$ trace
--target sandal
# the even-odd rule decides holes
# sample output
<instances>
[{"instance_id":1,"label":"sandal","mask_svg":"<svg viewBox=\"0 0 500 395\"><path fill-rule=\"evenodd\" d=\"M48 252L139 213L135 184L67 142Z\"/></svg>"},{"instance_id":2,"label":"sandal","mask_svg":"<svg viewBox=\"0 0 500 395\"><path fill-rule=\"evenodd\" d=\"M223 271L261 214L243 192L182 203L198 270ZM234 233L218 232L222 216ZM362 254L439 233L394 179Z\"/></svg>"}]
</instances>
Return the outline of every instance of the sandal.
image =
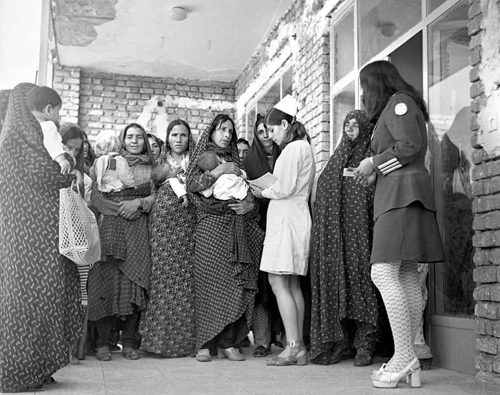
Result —
<instances>
[{"instance_id":1,"label":"sandal","mask_svg":"<svg viewBox=\"0 0 500 395\"><path fill-rule=\"evenodd\" d=\"M126 359L131 360L136 360L140 359L140 357L138 351L132 347L126 346L123 349L123 354Z\"/></svg>"},{"instance_id":2,"label":"sandal","mask_svg":"<svg viewBox=\"0 0 500 395\"><path fill-rule=\"evenodd\" d=\"M101 361L111 361L112 357L108 346L105 346L97 348L97 351L95 355L98 360Z\"/></svg>"},{"instance_id":3,"label":"sandal","mask_svg":"<svg viewBox=\"0 0 500 395\"><path fill-rule=\"evenodd\" d=\"M268 356L271 352L271 350L261 345L260 345L256 347L254 351L253 356L257 358L264 357Z\"/></svg>"}]
</instances>

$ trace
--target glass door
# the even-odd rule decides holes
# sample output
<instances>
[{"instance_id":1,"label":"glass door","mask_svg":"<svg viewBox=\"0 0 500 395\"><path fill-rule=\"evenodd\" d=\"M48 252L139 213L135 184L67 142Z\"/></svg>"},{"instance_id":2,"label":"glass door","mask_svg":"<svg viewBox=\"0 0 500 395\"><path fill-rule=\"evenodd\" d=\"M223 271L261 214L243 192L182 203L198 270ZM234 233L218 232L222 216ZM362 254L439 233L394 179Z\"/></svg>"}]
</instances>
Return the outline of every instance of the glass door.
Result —
<instances>
[{"instance_id":1,"label":"glass door","mask_svg":"<svg viewBox=\"0 0 500 395\"><path fill-rule=\"evenodd\" d=\"M469 58L468 11L469 5L467 0L462 0L429 25L427 29L428 39L428 103L430 116L429 131L429 144L431 155L431 169L434 182L434 189L446 258L445 263L433 265L431 272L431 346L437 365L465 372L474 372L474 306L473 293L475 285L472 276L473 268L472 223L473 219L471 186L472 156L470 122L471 118L470 105Z\"/></svg>"}]
</instances>

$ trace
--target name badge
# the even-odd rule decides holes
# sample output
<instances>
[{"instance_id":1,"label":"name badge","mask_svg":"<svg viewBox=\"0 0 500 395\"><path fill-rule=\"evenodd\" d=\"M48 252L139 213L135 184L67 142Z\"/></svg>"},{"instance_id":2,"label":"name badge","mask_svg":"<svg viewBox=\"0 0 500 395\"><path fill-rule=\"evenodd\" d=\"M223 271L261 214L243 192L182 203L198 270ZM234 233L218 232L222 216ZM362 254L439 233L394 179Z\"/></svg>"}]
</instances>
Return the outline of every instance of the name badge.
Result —
<instances>
[{"instance_id":1,"label":"name badge","mask_svg":"<svg viewBox=\"0 0 500 395\"><path fill-rule=\"evenodd\" d=\"M354 172L355 168L350 168L350 167L348 168L344 168L343 172L343 176L346 177L354 177Z\"/></svg>"}]
</instances>

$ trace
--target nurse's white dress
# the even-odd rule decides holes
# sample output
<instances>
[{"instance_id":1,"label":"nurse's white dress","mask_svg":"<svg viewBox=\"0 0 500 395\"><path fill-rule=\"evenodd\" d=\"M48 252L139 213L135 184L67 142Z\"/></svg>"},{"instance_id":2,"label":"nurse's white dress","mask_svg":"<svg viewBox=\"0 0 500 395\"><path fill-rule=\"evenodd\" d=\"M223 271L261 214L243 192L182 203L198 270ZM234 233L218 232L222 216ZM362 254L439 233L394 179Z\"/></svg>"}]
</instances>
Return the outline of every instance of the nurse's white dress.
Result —
<instances>
[{"instance_id":1,"label":"nurse's white dress","mask_svg":"<svg viewBox=\"0 0 500 395\"><path fill-rule=\"evenodd\" d=\"M315 173L315 163L312 148L305 139L295 141L288 144L277 159L273 173L277 180L272 186L262 191L264 197L271 199L267 215L267 227L260 269L262 271L275 274L291 274L303 276L307 274L310 243L311 225L311 217L308 203Z\"/></svg>"}]
</instances>

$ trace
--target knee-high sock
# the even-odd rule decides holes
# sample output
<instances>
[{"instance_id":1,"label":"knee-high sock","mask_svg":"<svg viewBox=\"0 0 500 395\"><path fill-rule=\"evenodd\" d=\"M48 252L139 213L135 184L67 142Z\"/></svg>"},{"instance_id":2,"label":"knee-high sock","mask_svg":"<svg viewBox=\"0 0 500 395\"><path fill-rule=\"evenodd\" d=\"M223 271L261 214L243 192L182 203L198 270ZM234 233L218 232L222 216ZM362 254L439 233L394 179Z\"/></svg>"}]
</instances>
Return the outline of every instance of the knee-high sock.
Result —
<instances>
[{"instance_id":1,"label":"knee-high sock","mask_svg":"<svg viewBox=\"0 0 500 395\"><path fill-rule=\"evenodd\" d=\"M387 371L392 372L398 372L404 368L415 356L413 348L413 340L410 313L407 302L406 292L401 283L400 274L401 262L393 262L389 263L377 263L372 265L371 277L374 283L380 291L387 312L393 335L395 351L393 357L387 365Z\"/></svg>"}]
</instances>

